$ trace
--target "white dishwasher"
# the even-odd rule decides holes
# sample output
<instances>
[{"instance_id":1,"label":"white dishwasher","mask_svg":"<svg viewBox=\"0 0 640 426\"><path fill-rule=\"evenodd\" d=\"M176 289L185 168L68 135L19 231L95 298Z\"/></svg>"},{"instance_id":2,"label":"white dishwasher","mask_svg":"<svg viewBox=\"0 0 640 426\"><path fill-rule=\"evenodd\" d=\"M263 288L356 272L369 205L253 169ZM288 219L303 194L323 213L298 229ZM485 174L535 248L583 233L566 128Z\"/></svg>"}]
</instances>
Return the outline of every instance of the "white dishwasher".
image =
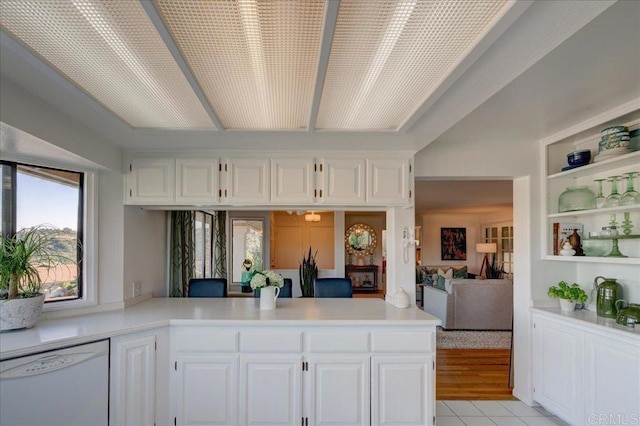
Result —
<instances>
[{"instance_id":1,"label":"white dishwasher","mask_svg":"<svg viewBox=\"0 0 640 426\"><path fill-rule=\"evenodd\" d=\"M109 344L108 339L96 342L10 359L0 362L0 426L108 426L109 376Z\"/></svg>"}]
</instances>

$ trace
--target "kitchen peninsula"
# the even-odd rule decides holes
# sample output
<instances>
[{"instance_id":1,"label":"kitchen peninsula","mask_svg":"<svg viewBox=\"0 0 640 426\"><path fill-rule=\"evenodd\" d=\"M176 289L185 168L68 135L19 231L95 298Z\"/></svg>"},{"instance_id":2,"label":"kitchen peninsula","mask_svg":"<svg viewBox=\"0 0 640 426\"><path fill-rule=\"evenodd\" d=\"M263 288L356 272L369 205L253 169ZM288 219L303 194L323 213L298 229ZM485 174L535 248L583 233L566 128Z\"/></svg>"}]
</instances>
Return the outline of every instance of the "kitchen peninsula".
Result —
<instances>
[{"instance_id":1,"label":"kitchen peninsula","mask_svg":"<svg viewBox=\"0 0 640 426\"><path fill-rule=\"evenodd\" d=\"M432 425L435 414L435 327L440 323L438 319L417 309L399 309L378 299L319 299L307 298L278 300L276 311L260 311L258 300L253 298L191 299L155 298L124 310L41 321L32 329L0 335L0 357L4 359L107 338L111 339L111 365L110 424L128 424L132 418L138 423L185 424L200 422L211 424L318 424L330 422L342 424L402 424Z\"/></svg>"}]
</instances>

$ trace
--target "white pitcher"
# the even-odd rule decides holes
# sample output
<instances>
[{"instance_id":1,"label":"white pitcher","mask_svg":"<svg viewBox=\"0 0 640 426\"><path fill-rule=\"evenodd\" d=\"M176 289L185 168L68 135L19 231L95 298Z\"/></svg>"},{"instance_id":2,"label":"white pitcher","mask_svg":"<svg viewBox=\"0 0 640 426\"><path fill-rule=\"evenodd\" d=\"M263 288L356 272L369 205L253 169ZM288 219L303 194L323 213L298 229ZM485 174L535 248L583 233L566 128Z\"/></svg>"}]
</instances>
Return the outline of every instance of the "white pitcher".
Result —
<instances>
[{"instance_id":1,"label":"white pitcher","mask_svg":"<svg viewBox=\"0 0 640 426\"><path fill-rule=\"evenodd\" d=\"M268 286L260 288L260 310L272 310L276 308L276 301L278 297L280 292L280 288L276 286Z\"/></svg>"}]
</instances>

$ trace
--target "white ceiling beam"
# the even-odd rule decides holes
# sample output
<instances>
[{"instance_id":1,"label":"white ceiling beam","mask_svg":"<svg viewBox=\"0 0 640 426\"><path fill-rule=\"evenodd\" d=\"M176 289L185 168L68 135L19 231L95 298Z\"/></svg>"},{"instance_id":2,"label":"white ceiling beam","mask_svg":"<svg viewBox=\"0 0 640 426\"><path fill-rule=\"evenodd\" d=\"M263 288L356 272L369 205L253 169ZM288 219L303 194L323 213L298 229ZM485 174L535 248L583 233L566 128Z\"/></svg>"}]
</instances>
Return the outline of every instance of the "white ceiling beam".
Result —
<instances>
[{"instance_id":1,"label":"white ceiling beam","mask_svg":"<svg viewBox=\"0 0 640 426\"><path fill-rule=\"evenodd\" d=\"M321 49L319 53L315 89L310 114L309 125L307 131L313 131L316 127L316 123L320 104L331 50L332 43L339 11L340 4L340 0L325 0L325 12L323 26L323 31L321 40Z\"/></svg>"},{"instance_id":2,"label":"white ceiling beam","mask_svg":"<svg viewBox=\"0 0 640 426\"><path fill-rule=\"evenodd\" d=\"M217 130L224 130L224 127L206 97L200 85L191 71L182 54L172 37L154 4L154 2L146 0L139 0L142 7L155 27L171 54L201 103L203 107L215 126Z\"/></svg>"}]
</instances>

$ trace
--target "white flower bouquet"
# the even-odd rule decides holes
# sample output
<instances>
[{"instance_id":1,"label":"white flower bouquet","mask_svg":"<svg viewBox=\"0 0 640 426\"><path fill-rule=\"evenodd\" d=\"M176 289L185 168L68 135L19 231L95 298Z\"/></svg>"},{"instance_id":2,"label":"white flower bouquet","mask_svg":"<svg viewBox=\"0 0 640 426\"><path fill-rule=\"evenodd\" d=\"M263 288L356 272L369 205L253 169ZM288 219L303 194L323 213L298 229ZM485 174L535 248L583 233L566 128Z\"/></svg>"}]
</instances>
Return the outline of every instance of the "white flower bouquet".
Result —
<instances>
[{"instance_id":1,"label":"white flower bouquet","mask_svg":"<svg viewBox=\"0 0 640 426\"><path fill-rule=\"evenodd\" d=\"M255 290L263 287L270 286L276 286L281 288L284 284L284 279L279 273L269 270L264 271L256 271L252 278L250 282L250 287Z\"/></svg>"}]
</instances>

